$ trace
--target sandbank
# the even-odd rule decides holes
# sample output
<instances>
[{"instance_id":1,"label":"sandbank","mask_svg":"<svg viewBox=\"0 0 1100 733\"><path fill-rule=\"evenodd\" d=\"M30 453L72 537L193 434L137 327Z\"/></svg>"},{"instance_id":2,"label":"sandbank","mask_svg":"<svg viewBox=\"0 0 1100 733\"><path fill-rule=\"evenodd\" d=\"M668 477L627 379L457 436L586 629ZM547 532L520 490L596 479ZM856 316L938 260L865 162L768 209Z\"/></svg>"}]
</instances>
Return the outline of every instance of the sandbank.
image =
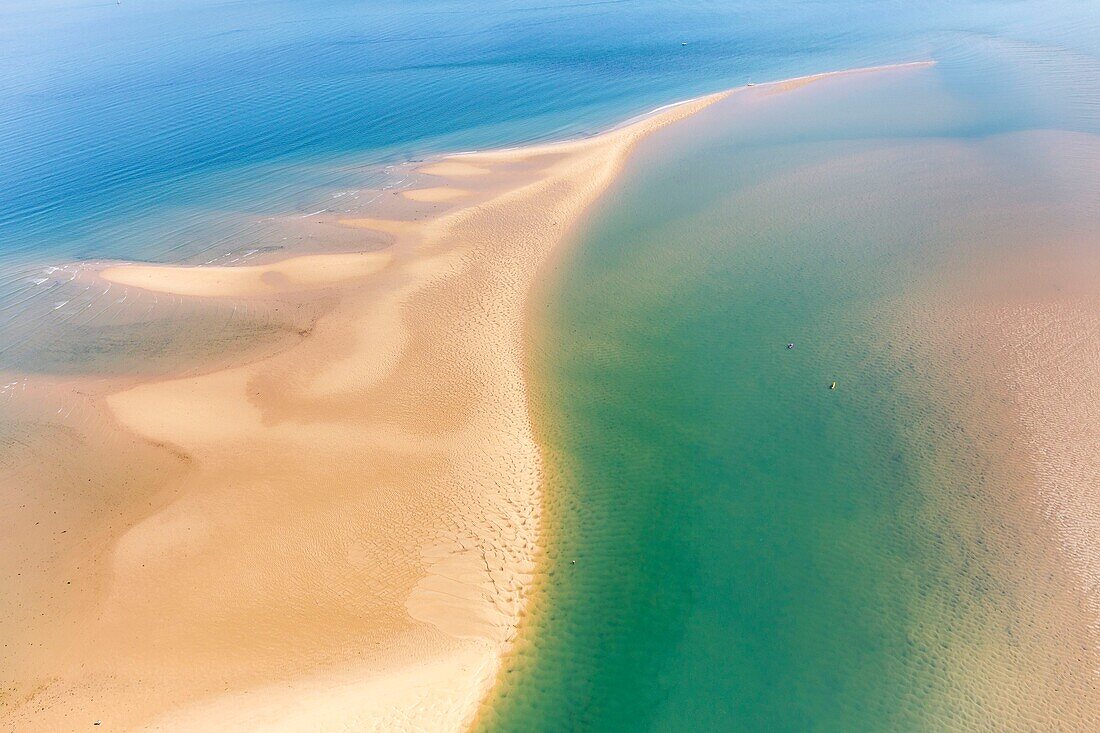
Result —
<instances>
[{"instance_id":1,"label":"sandbank","mask_svg":"<svg viewBox=\"0 0 1100 733\"><path fill-rule=\"evenodd\" d=\"M450 178L458 178L466 176L477 176L484 175L490 172L488 168L454 160L445 160L418 167L417 171L426 174Z\"/></svg>"},{"instance_id":2,"label":"sandbank","mask_svg":"<svg viewBox=\"0 0 1100 733\"><path fill-rule=\"evenodd\" d=\"M14 683L0 721L16 729L55 730L89 726L96 719L112 730L460 729L471 722L517 632L534 572L540 520L540 457L530 424L523 368L524 309L539 268L620 171L636 141L725 97L725 92L672 105L599 135L570 141L449 157L419 169L444 178L480 175L478 201L420 221L349 218L337 224L387 233L395 240L385 252L307 255L249 267L112 266L99 273L113 284L189 298L252 298L322 289L336 302L297 345L263 360L197 375L140 383L108 395L93 406L119 435L120 463L126 467L160 464L125 484L145 492L87 520L87 538L64 565L46 556L33 574L59 583L76 565L95 582L66 602L30 586L15 591L41 629L42 644L9 660ZM501 167L508 167L507 185L492 184Z\"/></svg>"},{"instance_id":3,"label":"sandbank","mask_svg":"<svg viewBox=\"0 0 1100 733\"><path fill-rule=\"evenodd\" d=\"M434 203L443 202L447 202L462 198L468 195L468 192L462 189L454 187L441 186L437 187L417 189L410 189L402 191L401 195L405 198L412 201Z\"/></svg>"},{"instance_id":4,"label":"sandbank","mask_svg":"<svg viewBox=\"0 0 1100 733\"><path fill-rule=\"evenodd\" d=\"M343 254L311 255L290 258L267 265L247 266L226 266L180 267L161 265L118 265L101 270L100 276L110 282L157 292L186 296L217 297L221 296L246 297L285 291L328 286L364 277L385 267L392 255L388 252L364 252Z\"/></svg>"}]
</instances>

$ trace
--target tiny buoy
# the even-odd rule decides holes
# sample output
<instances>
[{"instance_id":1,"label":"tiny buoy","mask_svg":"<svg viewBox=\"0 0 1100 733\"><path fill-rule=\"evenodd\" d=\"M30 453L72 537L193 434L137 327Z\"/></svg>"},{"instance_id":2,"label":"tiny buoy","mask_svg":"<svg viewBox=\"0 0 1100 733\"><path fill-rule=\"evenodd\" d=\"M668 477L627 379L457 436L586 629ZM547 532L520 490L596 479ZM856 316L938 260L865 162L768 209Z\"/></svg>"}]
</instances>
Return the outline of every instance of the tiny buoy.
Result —
<instances>
[{"instance_id":1,"label":"tiny buoy","mask_svg":"<svg viewBox=\"0 0 1100 733\"><path fill-rule=\"evenodd\" d=\"M837 383L834 381L833 381L830 386L829 389L831 390L835 390L836 388Z\"/></svg>"},{"instance_id":2,"label":"tiny buoy","mask_svg":"<svg viewBox=\"0 0 1100 733\"><path fill-rule=\"evenodd\" d=\"M788 343L787 345L787 349L789 350L794 348L794 343Z\"/></svg>"}]
</instances>

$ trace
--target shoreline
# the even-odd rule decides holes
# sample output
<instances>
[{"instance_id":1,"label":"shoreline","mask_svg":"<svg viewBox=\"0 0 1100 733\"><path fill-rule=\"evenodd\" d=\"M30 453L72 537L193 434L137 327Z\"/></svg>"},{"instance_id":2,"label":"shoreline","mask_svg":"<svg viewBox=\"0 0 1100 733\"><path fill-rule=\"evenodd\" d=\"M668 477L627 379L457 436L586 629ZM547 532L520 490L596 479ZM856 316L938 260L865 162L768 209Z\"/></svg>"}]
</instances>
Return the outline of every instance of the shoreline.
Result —
<instances>
[{"instance_id":1,"label":"shoreline","mask_svg":"<svg viewBox=\"0 0 1100 733\"><path fill-rule=\"evenodd\" d=\"M190 376L142 382L104 397L100 406L120 430L178 462L155 503L119 510L123 517L103 529L92 562L102 580L85 601L68 609L72 621L46 656L25 662L27 677L53 680L3 715L12 724L59 727L98 718L118 729L294 730L308 720L312 726L460 728L471 724L519 630L540 545L540 454L531 428L523 357L528 299L539 270L617 176L639 139L729 96L732 89L665 106L591 136L529 146L441 156L418 164L417 170L442 179L419 198L445 208L420 220L348 219L335 224L391 238L388 248L368 252L295 255L242 268L123 264L102 268L98 277L113 284L198 299L251 298L322 293L336 302L304 337L286 350L246 364ZM896 66L832 72L754 85L765 88Z\"/></svg>"}]
</instances>

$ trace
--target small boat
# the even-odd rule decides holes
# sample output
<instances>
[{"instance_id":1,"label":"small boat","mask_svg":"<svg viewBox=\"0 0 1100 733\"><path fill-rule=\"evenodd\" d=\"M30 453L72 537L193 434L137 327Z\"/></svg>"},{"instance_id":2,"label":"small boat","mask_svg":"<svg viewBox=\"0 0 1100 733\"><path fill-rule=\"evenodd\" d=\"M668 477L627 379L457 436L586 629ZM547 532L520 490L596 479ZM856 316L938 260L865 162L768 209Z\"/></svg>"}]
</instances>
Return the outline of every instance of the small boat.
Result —
<instances>
[{"instance_id":1,"label":"small boat","mask_svg":"<svg viewBox=\"0 0 1100 733\"><path fill-rule=\"evenodd\" d=\"M837 385L836 381L832 381L830 386L829 389L831 390L835 390Z\"/></svg>"}]
</instances>

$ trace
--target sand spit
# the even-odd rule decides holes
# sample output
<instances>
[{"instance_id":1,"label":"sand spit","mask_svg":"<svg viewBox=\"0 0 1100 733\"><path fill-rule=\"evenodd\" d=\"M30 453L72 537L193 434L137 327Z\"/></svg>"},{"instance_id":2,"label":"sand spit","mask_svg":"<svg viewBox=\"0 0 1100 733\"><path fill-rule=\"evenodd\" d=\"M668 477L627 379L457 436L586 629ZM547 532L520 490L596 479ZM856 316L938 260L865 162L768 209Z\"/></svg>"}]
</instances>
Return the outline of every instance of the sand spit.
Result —
<instances>
[{"instance_id":1,"label":"sand spit","mask_svg":"<svg viewBox=\"0 0 1100 733\"><path fill-rule=\"evenodd\" d=\"M66 461L80 460L100 473L95 484L117 487L108 511L84 512L80 542L21 564L10 612L1 617L6 639L20 640L33 621L33 641L1 650L0 725L19 730L76 730L99 720L111 730L457 730L471 721L517 631L534 567L539 527L539 452L532 435L522 368L525 302L540 266L569 229L614 179L637 140L722 98L726 92L663 108L598 136L560 143L452 156L419 169L441 179L435 189L464 191L443 214L412 221L359 218L334 223L392 239L385 252L300 256L265 265L207 268L119 265L100 272L111 284L196 299L299 297L318 291L335 303L298 344L269 358L194 376L143 382L89 402L88 434L111 434L104 450L75 451L58 437L55 474L74 489L57 493L60 507L87 488ZM20 547L44 541L25 521ZM73 576L79 588L59 594Z\"/></svg>"},{"instance_id":2,"label":"sand spit","mask_svg":"<svg viewBox=\"0 0 1100 733\"><path fill-rule=\"evenodd\" d=\"M100 400L98 409L114 430L167 461L158 490L95 531L95 551L81 558L81 574L98 578L96 586L65 605L64 623L53 624L55 597L25 598L25 604L42 609L44 648L17 655L10 665L0 722L17 729L80 730L99 720L112 730L456 730L472 719L517 628L533 566L539 522L539 455L530 430L521 364L524 304L539 265L569 227L614 178L634 143L647 133L713 103L719 95L686 102L600 136L532 149L470 155L425 166L433 175L478 175L483 183L465 207L417 223L360 219L337 224L385 233L394 240L386 252L300 256L265 265L230 267L113 266L100 276L120 286L195 298L265 298L322 289L337 302L298 345L258 362L195 376L137 384ZM59 583L73 568L45 559L33 574ZM507 186L492 187L493 171L507 169Z\"/></svg>"},{"instance_id":3,"label":"sand spit","mask_svg":"<svg viewBox=\"0 0 1100 733\"><path fill-rule=\"evenodd\" d=\"M839 76L845 76L895 70L925 68L935 65L935 61L926 60L892 65L866 67L829 72L799 77L758 85L770 93L783 93L797 90L812 83Z\"/></svg>"}]
</instances>

